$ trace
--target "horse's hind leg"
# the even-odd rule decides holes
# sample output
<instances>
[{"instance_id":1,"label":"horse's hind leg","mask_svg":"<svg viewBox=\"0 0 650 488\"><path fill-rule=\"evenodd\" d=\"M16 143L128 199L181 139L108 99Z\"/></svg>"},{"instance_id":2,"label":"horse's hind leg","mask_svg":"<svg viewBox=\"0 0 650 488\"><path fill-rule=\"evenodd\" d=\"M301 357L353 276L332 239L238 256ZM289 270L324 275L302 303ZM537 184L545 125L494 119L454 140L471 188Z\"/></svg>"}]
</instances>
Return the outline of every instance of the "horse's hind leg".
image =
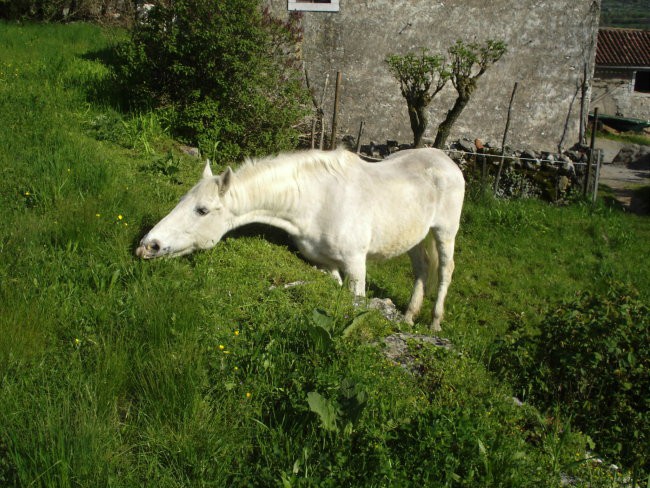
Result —
<instances>
[{"instance_id":1,"label":"horse's hind leg","mask_svg":"<svg viewBox=\"0 0 650 488\"><path fill-rule=\"evenodd\" d=\"M440 324L444 313L444 303L451 280L454 269L454 254L455 238L456 232L443 231L434 229L439 259L438 268L438 285L436 301L434 306L431 330L440 332L441 328Z\"/></svg>"},{"instance_id":2,"label":"horse's hind leg","mask_svg":"<svg viewBox=\"0 0 650 488\"><path fill-rule=\"evenodd\" d=\"M429 269L429 265L426 250L427 240L425 239L408 252L412 265L414 277L414 286L410 301L405 316L405 321L410 324L413 324L414 319L419 313L422 306Z\"/></svg>"}]
</instances>

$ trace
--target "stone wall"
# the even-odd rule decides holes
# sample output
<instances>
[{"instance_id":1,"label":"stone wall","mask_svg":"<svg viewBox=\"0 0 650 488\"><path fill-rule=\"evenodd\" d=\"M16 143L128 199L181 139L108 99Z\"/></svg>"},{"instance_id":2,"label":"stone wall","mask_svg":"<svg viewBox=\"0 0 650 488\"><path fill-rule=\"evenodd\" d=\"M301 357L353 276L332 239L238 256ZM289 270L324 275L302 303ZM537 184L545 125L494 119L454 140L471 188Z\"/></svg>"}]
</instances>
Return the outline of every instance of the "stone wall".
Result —
<instances>
[{"instance_id":1,"label":"stone wall","mask_svg":"<svg viewBox=\"0 0 650 488\"><path fill-rule=\"evenodd\" d=\"M556 149L562 139L568 147L577 140L580 108L579 86L585 62L592 73L600 0L418 0L341 0L339 13L304 12L302 22L304 29L303 55L312 83L319 94L327 74L331 84L325 104L326 118L331 121L334 82L338 69L343 73L339 126L339 134L356 134L361 118L366 121L365 139L384 140L388 138L408 139L412 137L405 105L397 83L388 72L384 60L388 53L404 53L425 47L435 52L444 51L458 39L480 42L490 38L503 40L508 44L509 52L482 77L473 98L456 125L450 137L479 136L485 140L500 140L504 129L509 99L514 83L518 80L519 86L514 105L509 138L516 145ZM430 106L431 118L426 136L433 137L439 124L455 98L455 92L450 83ZM267 0L272 12L286 16L287 0Z\"/></svg>"},{"instance_id":2,"label":"stone wall","mask_svg":"<svg viewBox=\"0 0 650 488\"><path fill-rule=\"evenodd\" d=\"M631 70L596 68L593 85L591 109L598 107L601 114L605 114L645 120L650 120L650 93L634 92L634 72Z\"/></svg>"}]
</instances>

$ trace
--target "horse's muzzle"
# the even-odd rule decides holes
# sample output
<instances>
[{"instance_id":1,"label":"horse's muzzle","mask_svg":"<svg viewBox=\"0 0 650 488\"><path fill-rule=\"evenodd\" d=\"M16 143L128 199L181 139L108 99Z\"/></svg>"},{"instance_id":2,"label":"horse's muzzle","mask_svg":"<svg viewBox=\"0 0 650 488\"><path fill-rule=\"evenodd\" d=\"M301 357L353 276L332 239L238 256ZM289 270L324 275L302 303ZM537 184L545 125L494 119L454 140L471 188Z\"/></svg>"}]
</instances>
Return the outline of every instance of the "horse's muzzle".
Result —
<instances>
[{"instance_id":1,"label":"horse's muzzle","mask_svg":"<svg viewBox=\"0 0 650 488\"><path fill-rule=\"evenodd\" d=\"M155 240L156 239L150 240L143 239L140 243L140 246L136 249L135 254L139 257L143 259L151 259L157 257L160 251L161 247L159 241Z\"/></svg>"}]
</instances>

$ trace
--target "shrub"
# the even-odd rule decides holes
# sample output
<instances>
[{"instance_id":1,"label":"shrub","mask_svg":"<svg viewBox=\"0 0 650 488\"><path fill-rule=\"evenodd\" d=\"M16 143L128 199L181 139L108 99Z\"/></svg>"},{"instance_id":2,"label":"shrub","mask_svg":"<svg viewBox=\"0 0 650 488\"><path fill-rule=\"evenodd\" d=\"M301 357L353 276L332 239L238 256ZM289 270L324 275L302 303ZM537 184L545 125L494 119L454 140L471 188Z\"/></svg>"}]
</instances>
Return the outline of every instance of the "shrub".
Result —
<instances>
[{"instance_id":1,"label":"shrub","mask_svg":"<svg viewBox=\"0 0 650 488\"><path fill-rule=\"evenodd\" d=\"M298 57L297 45L301 36L297 16L283 23L261 9L260 0L182 0L159 4L148 13L147 19L134 27L130 41L120 47L117 78L129 94L132 104L156 107L167 112L176 136L187 141L211 148L217 140L226 157L236 157L243 153L266 153L295 146L297 138L296 125L304 114L307 99L296 64Z\"/></svg>"},{"instance_id":2,"label":"shrub","mask_svg":"<svg viewBox=\"0 0 650 488\"><path fill-rule=\"evenodd\" d=\"M604 292L583 292L548 313L536 333L514 327L501 345L495 363L504 369L514 367L520 371L519 381L530 391L531 399L540 405L550 408L560 407L582 429L596 440L599 452L621 460L629 466L649 472L650 466L650 365L650 310L630 287L615 282Z\"/></svg>"}]
</instances>

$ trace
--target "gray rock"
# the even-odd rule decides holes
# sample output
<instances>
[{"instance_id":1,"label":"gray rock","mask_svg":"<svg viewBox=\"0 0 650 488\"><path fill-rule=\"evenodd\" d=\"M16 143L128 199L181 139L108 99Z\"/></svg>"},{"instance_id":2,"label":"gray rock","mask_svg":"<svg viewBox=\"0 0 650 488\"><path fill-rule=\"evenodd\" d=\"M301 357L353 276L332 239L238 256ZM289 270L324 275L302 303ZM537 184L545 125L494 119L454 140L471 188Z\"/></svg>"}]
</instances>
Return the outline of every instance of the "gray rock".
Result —
<instances>
[{"instance_id":1,"label":"gray rock","mask_svg":"<svg viewBox=\"0 0 650 488\"><path fill-rule=\"evenodd\" d=\"M430 345L447 349L452 349L452 343L447 339L438 337L419 334L395 333L383 339L384 350L383 354L390 360L416 375L420 375L425 372L417 361L416 351L426 345Z\"/></svg>"},{"instance_id":2,"label":"gray rock","mask_svg":"<svg viewBox=\"0 0 650 488\"><path fill-rule=\"evenodd\" d=\"M457 147L463 151L472 153L476 152L476 147L473 141L470 140L465 138L462 138L456 142Z\"/></svg>"},{"instance_id":3,"label":"gray rock","mask_svg":"<svg viewBox=\"0 0 650 488\"><path fill-rule=\"evenodd\" d=\"M613 164L624 165L632 169L650 169L650 147L633 144L623 146L613 160Z\"/></svg>"},{"instance_id":4,"label":"gray rock","mask_svg":"<svg viewBox=\"0 0 650 488\"><path fill-rule=\"evenodd\" d=\"M198 148L185 145L181 145L179 148L181 152L182 152L190 156L196 157L200 157L200 151Z\"/></svg>"}]
</instances>

